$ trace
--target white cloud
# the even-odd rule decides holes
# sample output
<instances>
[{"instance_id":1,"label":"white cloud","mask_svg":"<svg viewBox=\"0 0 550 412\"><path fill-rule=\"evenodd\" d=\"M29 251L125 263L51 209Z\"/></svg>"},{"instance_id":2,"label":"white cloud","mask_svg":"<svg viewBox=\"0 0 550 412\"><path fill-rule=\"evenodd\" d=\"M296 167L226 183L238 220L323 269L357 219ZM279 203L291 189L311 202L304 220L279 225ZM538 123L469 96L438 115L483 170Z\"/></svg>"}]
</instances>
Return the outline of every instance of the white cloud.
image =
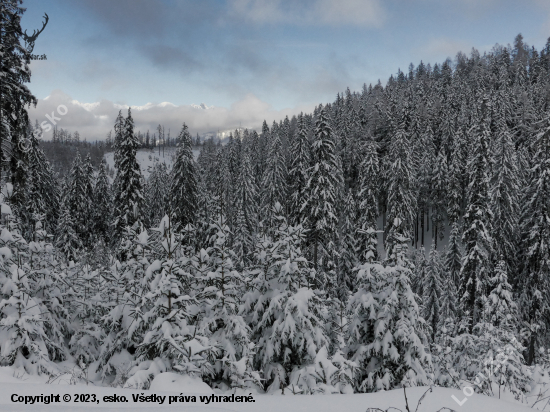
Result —
<instances>
[{"instance_id":1,"label":"white cloud","mask_svg":"<svg viewBox=\"0 0 550 412\"><path fill-rule=\"evenodd\" d=\"M323 0L315 1L314 11L314 15L318 16L320 23L325 23L329 25L343 25L350 24L360 26L367 26L380 27L385 19L385 13L379 1L377 0L347 0L343 1Z\"/></svg>"},{"instance_id":2,"label":"white cloud","mask_svg":"<svg viewBox=\"0 0 550 412\"><path fill-rule=\"evenodd\" d=\"M149 130L151 135L159 124L165 126L166 133L169 129L172 136L177 135L185 121L192 134L234 129L241 125L246 128L260 130L264 119L271 124L273 120L281 120L288 115L289 117L302 111L311 112L315 106L312 105L276 110L269 104L251 94L247 94L242 100L236 102L229 108L208 106L208 110L198 105L185 105L177 106L168 102L157 104L150 103L140 106L131 106L132 114L135 124L135 129L144 132ZM72 132L78 130L82 138L86 138L90 141L98 139L103 140L112 128L119 110L126 116L128 106L105 100L99 102L83 103L73 99L62 91L56 90L44 99L39 99L37 107L29 110L30 118L39 122L48 121L46 115L55 115L58 128L62 128ZM67 108L67 114L61 116L56 108L64 104ZM51 133L46 133L44 139L51 139Z\"/></svg>"},{"instance_id":3,"label":"white cloud","mask_svg":"<svg viewBox=\"0 0 550 412\"><path fill-rule=\"evenodd\" d=\"M455 40L447 38L436 38L438 39L433 39L423 46L419 48L418 52L427 58L444 59L448 57L453 59L460 50L468 55L472 47L465 42L459 40Z\"/></svg>"},{"instance_id":4,"label":"white cloud","mask_svg":"<svg viewBox=\"0 0 550 412\"><path fill-rule=\"evenodd\" d=\"M233 13L247 20L262 24L282 23L300 25L326 25L333 26L348 25L372 27L379 27L384 23L385 13L380 0L318 0L300 1L278 0L230 0L230 9Z\"/></svg>"}]
</instances>

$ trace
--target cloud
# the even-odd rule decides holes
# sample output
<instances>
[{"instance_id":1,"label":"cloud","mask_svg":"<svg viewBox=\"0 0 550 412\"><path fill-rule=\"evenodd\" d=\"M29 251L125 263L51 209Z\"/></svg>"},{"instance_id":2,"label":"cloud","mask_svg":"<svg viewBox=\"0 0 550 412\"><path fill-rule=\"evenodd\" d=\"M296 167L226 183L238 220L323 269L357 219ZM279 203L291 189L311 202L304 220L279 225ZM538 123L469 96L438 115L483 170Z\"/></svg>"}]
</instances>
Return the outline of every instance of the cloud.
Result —
<instances>
[{"instance_id":1,"label":"cloud","mask_svg":"<svg viewBox=\"0 0 550 412\"><path fill-rule=\"evenodd\" d=\"M426 44L418 49L417 52L422 56L429 59L446 59L447 57L454 58L458 52L468 53L472 47L467 43L459 40L455 40L447 38L439 38L431 40Z\"/></svg>"},{"instance_id":2,"label":"cloud","mask_svg":"<svg viewBox=\"0 0 550 412\"><path fill-rule=\"evenodd\" d=\"M302 111L309 112L315 107L311 105L276 110L269 104L259 99L252 94L248 94L242 99L234 103L229 108L219 107L201 108L195 105L182 105L178 106L168 102L156 104L151 103L141 106L132 106L131 108L136 130L153 133L159 124L164 125L166 132L170 129L171 135L177 135L185 121L193 135L197 133L201 134L221 130L231 130L241 125L246 128L259 130L264 119L270 123L274 120L281 120L288 115L289 117ZM83 103L73 99L60 90L56 90L44 99L40 99L36 107L29 110L30 118L41 123L45 121L50 123L46 115L53 119L52 113L56 117L55 121L57 126L72 132L78 130L81 136L89 141L104 139L112 127L120 109L126 117L128 106L116 104L108 100L90 103ZM60 105L66 106L68 112L64 115L60 115L58 109ZM51 133L45 133L44 139L51 139Z\"/></svg>"},{"instance_id":3,"label":"cloud","mask_svg":"<svg viewBox=\"0 0 550 412\"><path fill-rule=\"evenodd\" d=\"M229 0L230 11L235 15L258 24L273 24L277 23L298 25L329 26L348 26L381 27L385 19L385 12L379 0L342 0L338 1L328 0L311 0L298 2L287 0Z\"/></svg>"},{"instance_id":4,"label":"cloud","mask_svg":"<svg viewBox=\"0 0 550 412\"><path fill-rule=\"evenodd\" d=\"M156 37L165 33L166 27L167 8L162 6L155 1L145 0L81 0L75 5L72 1L64 0L72 6L83 7L102 22L110 31L118 35L125 35L145 37Z\"/></svg>"},{"instance_id":5,"label":"cloud","mask_svg":"<svg viewBox=\"0 0 550 412\"><path fill-rule=\"evenodd\" d=\"M429 0L427 1L435 3L439 6L443 6L444 8L453 10L455 13L458 12L470 19L476 21L485 18L488 13L494 13L495 10L503 0Z\"/></svg>"},{"instance_id":6,"label":"cloud","mask_svg":"<svg viewBox=\"0 0 550 412\"><path fill-rule=\"evenodd\" d=\"M143 45L141 49L144 55L156 66L168 68L175 68L183 74L187 74L191 72L202 68L203 64L194 57L190 52L178 48L165 45Z\"/></svg>"}]
</instances>

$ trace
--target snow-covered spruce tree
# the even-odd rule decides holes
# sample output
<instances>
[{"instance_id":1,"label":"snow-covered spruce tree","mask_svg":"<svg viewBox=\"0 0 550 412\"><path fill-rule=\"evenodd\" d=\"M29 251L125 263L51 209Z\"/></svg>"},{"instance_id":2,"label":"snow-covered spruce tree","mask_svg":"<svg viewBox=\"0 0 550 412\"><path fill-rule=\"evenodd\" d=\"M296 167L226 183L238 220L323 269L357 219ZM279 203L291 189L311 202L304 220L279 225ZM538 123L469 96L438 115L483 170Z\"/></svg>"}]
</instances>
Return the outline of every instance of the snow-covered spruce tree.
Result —
<instances>
[{"instance_id":1,"label":"snow-covered spruce tree","mask_svg":"<svg viewBox=\"0 0 550 412\"><path fill-rule=\"evenodd\" d=\"M378 200L379 186L380 182L378 156L376 143L368 138L363 147L363 159L360 165L359 175L358 196L358 228L357 232L358 246L358 258L362 261L372 261L378 258L377 246L378 241L377 236Z\"/></svg>"},{"instance_id":2,"label":"snow-covered spruce tree","mask_svg":"<svg viewBox=\"0 0 550 412\"><path fill-rule=\"evenodd\" d=\"M397 244L393 246L395 255L391 265L384 266L375 262L359 266L358 279L358 290L349 301L351 315L347 338L347 357L358 365L358 374L355 386L356 390L362 392L392 389L396 387L418 385L424 385L429 382L427 372L431 364L430 354L425 351L426 340L425 331L425 322L422 318L410 285L411 272L405 256L409 239L402 237L396 237Z\"/></svg>"},{"instance_id":3,"label":"snow-covered spruce tree","mask_svg":"<svg viewBox=\"0 0 550 412\"><path fill-rule=\"evenodd\" d=\"M415 251L412 257L412 261L414 268L412 271L411 283L411 287L414 293L418 296L423 296L424 292L424 280L426 276L428 261L425 248L422 246Z\"/></svg>"},{"instance_id":4,"label":"snow-covered spruce tree","mask_svg":"<svg viewBox=\"0 0 550 412\"><path fill-rule=\"evenodd\" d=\"M41 132L37 123L33 132L30 136L30 141L28 144L28 151L27 156L29 163L28 172L29 172L26 189L26 199L28 199L26 206L26 216L31 217L28 227L32 232L36 223L31 216L42 215L46 216L43 222L46 230L50 233L54 233L56 227L59 210L59 193L57 184L50 164L47 160L43 150L40 149L38 138Z\"/></svg>"},{"instance_id":5,"label":"snow-covered spruce tree","mask_svg":"<svg viewBox=\"0 0 550 412\"><path fill-rule=\"evenodd\" d=\"M335 280L336 284L333 288L333 295L328 298L326 303L328 308L326 326L327 333L330 343L328 348L328 355L333 355L344 347L344 336L346 332L348 320L347 303L350 293L356 290L356 271L355 269L358 264L357 251L357 246L355 237L356 221L356 203L351 190L349 190L344 203L340 218L341 223L339 241L339 249Z\"/></svg>"},{"instance_id":6,"label":"snow-covered spruce tree","mask_svg":"<svg viewBox=\"0 0 550 412\"><path fill-rule=\"evenodd\" d=\"M431 191L433 173L433 169L436 163L435 148L435 139L433 127L429 120L424 124L413 110L411 114L410 102L405 105L399 122L395 127L396 132L400 139L405 139L406 145L404 152L401 156L404 160L407 152L411 153L407 162L409 170L416 173L410 176L410 184L414 189L416 197L416 204L418 211L415 216L420 225L416 232L415 243L425 247L425 232L429 232L430 222L430 209L433 205ZM386 179L391 179L391 163L395 161L393 156L391 156L385 169L386 174ZM429 114L433 111L430 100L427 101L427 110ZM407 128L406 123L409 116L412 116L411 127ZM388 210L391 206L388 199ZM389 218L387 224L391 224Z\"/></svg>"},{"instance_id":7,"label":"snow-covered spruce tree","mask_svg":"<svg viewBox=\"0 0 550 412\"><path fill-rule=\"evenodd\" d=\"M548 324L547 316L550 312L549 298L550 294L550 251L548 247L550 243L550 211L548 207L550 200L550 115L546 114L545 122L536 136L533 145L536 151L530 175L530 181L525 194L525 204L522 216L523 248L524 252L523 273L522 279L519 283L520 293L520 305L522 309L522 317L530 326L531 333L527 342L527 364L531 365L536 361L535 356L541 339Z\"/></svg>"},{"instance_id":8,"label":"snow-covered spruce tree","mask_svg":"<svg viewBox=\"0 0 550 412\"><path fill-rule=\"evenodd\" d=\"M135 327L130 328L130 332L139 331L143 334L136 351L136 357L141 363L132 371L133 375L127 384L147 387L152 377L166 370L175 370L185 374L194 374L205 377L212 376L213 372L206 359L211 351L206 338L197 333L196 326L190 324L189 307L198 303L184 287L183 281L191 275L181 269L181 260L177 258L181 243L176 234L173 220L168 215L163 218L155 231L159 233L158 241L160 248L159 258L151 263L145 271L142 284L144 288L137 311L133 314Z\"/></svg>"},{"instance_id":9,"label":"snow-covered spruce tree","mask_svg":"<svg viewBox=\"0 0 550 412\"><path fill-rule=\"evenodd\" d=\"M159 224L161 219L165 216L167 212L168 193L170 181L166 165L165 163L155 162L145 186L145 198L144 217L147 227L156 226Z\"/></svg>"},{"instance_id":10,"label":"snow-covered spruce tree","mask_svg":"<svg viewBox=\"0 0 550 412\"><path fill-rule=\"evenodd\" d=\"M445 251L445 270L448 274L449 279L454 285L455 289L458 289L460 282L460 274L462 262L463 252L461 243L460 228L458 223L454 222L452 225L448 242Z\"/></svg>"},{"instance_id":11,"label":"snow-covered spruce tree","mask_svg":"<svg viewBox=\"0 0 550 412\"><path fill-rule=\"evenodd\" d=\"M451 151L452 155L448 164L447 195L447 215L449 219L450 226L457 224L463 213L463 205L464 201L463 188L463 184L466 167L466 162L462 153L462 149L464 137L461 129L457 128L453 138L453 142Z\"/></svg>"},{"instance_id":12,"label":"snow-covered spruce tree","mask_svg":"<svg viewBox=\"0 0 550 412\"><path fill-rule=\"evenodd\" d=\"M234 234L234 248L237 253L238 261L241 266L249 262L253 248L253 241L258 225L258 190L255 179L249 148L245 148L242 156L241 169L237 176L235 206L237 215L236 218Z\"/></svg>"},{"instance_id":13,"label":"snow-covered spruce tree","mask_svg":"<svg viewBox=\"0 0 550 412\"><path fill-rule=\"evenodd\" d=\"M106 285L105 277L108 267L93 269L90 264L81 261L80 267L75 267L70 270L66 267L65 281L71 284L71 290L65 293L70 294L71 305L69 309L71 314L72 328L69 344L70 353L76 360L79 366L88 366L97 361L101 352L101 343L104 339L105 333L101 326L101 318L107 314L110 305L105 301L109 296L105 293Z\"/></svg>"},{"instance_id":14,"label":"snow-covered spruce tree","mask_svg":"<svg viewBox=\"0 0 550 412\"><path fill-rule=\"evenodd\" d=\"M262 140L260 136L255 130L250 131L249 144L249 152L251 159L256 186L259 188L262 182L263 168L263 164L265 163L265 159L263 157L263 144Z\"/></svg>"},{"instance_id":15,"label":"snow-covered spruce tree","mask_svg":"<svg viewBox=\"0 0 550 412\"><path fill-rule=\"evenodd\" d=\"M317 273L318 288L329 289L335 287L335 278L329 274L335 270L335 255L338 233L337 197L342 185L342 170L336 155L334 138L327 109L320 106L320 111L316 120L315 133L312 149L311 166L307 173L309 177L306 189L306 200L301 209L306 215L308 227L308 242L311 248L312 263ZM326 285L322 278L327 276L332 277Z\"/></svg>"},{"instance_id":16,"label":"snow-covered spruce tree","mask_svg":"<svg viewBox=\"0 0 550 412\"><path fill-rule=\"evenodd\" d=\"M353 269L359 264L359 258L357 255L356 229L357 225L357 202L350 189L348 193L345 199L342 212L340 231L340 246L339 273L337 291L338 289L337 297L343 301L347 301L347 293L355 291L356 283L355 277L357 272Z\"/></svg>"},{"instance_id":17,"label":"snow-covered spruce tree","mask_svg":"<svg viewBox=\"0 0 550 412\"><path fill-rule=\"evenodd\" d=\"M272 212L275 203L285 204L287 199L286 175L287 173L280 137L277 131L272 129L270 135L269 147L266 164L261 187L261 204L263 227L268 230L274 230L276 226Z\"/></svg>"},{"instance_id":18,"label":"snow-covered spruce tree","mask_svg":"<svg viewBox=\"0 0 550 412\"><path fill-rule=\"evenodd\" d=\"M55 243L57 248L62 254L67 261L76 261L78 254L84 247L82 242L75 230L75 221L74 221L70 210L67 204L68 202L68 193L61 200L59 220L58 218L56 233L57 233L57 238Z\"/></svg>"},{"instance_id":19,"label":"snow-covered spruce tree","mask_svg":"<svg viewBox=\"0 0 550 412\"><path fill-rule=\"evenodd\" d=\"M111 187L107 173L107 164L104 158L99 166L96 184L94 189L93 218L93 231L95 236L100 239L106 244L110 244L111 238L112 205L112 198Z\"/></svg>"},{"instance_id":20,"label":"snow-covered spruce tree","mask_svg":"<svg viewBox=\"0 0 550 412\"><path fill-rule=\"evenodd\" d=\"M257 241L257 254L258 270L254 272L253 287L244 297L241 310L252 327L255 349L254 366L256 370L261 370L266 381L265 386L269 392L284 391L286 386L292 382L297 383L300 375L307 372L303 369L314 362L317 352L329 342L323 328L324 303L318 293L308 287L311 282L311 270L301 250L305 235L302 226L289 226L283 214L282 206L277 203L274 208L273 213L278 223L273 244L266 239Z\"/></svg>"},{"instance_id":21,"label":"snow-covered spruce tree","mask_svg":"<svg viewBox=\"0 0 550 412\"><path fill-rule=\"evenodd\" d=\"M424 317L431 330L431 343L435 342L438 329L441 319L441 307L443 291L443 279L442 279L444 270L440 255L433 244L430 252L425 274L423 281L423 303Z\"/></svg>"},{"instance_id":22,"label":"snow-covered spruce tree","mask_svg":"<svg viewBox=\"0 0 550 412\"><path fill-rule=\"evenodd\" d=\"M114 128L115 133L113 146L114 150L114 166L116 170L120 170L122 157L121 158L122 153L121 149L123 140L124 140L125 130L124 126L125 124L125 120L122 114L122 110L119 110L119 113L115 121Z\"/></svg>"},{"instance_id":23,"label":"snow-covered spruce tree","mask_svg":"<svg viewBox=\"0 0 550 412\"><path fill-rule=\"evenodd\" d=\"M245 387L252 384L260 385L259 375L252 371L252 355L250 341L251 332L243 318L238 312L244 284L242 276L235 268L234 263L236 256L229 246L230 231L222 217L212 223L214 234L211 239L212 246L209 255L209 265L211 269L201 280L202 291L197 295L203 313L200 323L201 333L209 339L209 344L214 348L211 359L213 375L205 378L213 387Z\"/></svg>"},{"instance_id":24,"label":"snow-covered spruce tree","mask_svg":"<svg viewBox=\"0 0 550 412\"><path fill-rule=\"evenodd\" d=\"M469 184L467 190L467 206L464 218L464 232L462 236L465 251L460 274L460 286L459 291L461 311L461 316L467 320L468 327L470 334L475 324L481 319L483 304L484 300L488 293L488 280L491 270L491 255L492 251L491 226L492 213L489 207L489 170L488 147L490 136L489 121L490 109L487 95L483 93L477 115L476 125L473 131L473 148L468 162L469 178Z\"/></svg>"},{"instance_id":25,"label":"snow-covered spruce tree","mask_svg":"<svg viewBox=\"0 0 550 412\"><path fill-rule=\"evenodd\" d=\"M446 202L447 198L447 182L448 176L447 157L443 150L440 150L436 157L432 172L431 181L432 216L431 214L433 241L437 250L438 241L442 241L444 237L447 206Z\"/></svg>"},{"instance_id":26,"label":"snow-covered spruce tree","mask_svg":"<svg viewBox=\"0 0 550 412\"><path fill-rule=\"evenodd\" d=\"M506 122L506 112L501 107L497 115L496 122L497 132L491 147L491 166L492 170L490 184L490 205L493 216L492 221L492 236L494 240L495 257L503 256L511 272L515 273L518 267L517 255L519 243L519 206L518 197L520 184L516 152L511 133Z\"/></svg>"},{"instance_id":27,"label":"snow-covered spruce tree","mask_svg":"<svg viewBox=\"0 0 550 412\"><path fill-rule=\"evenodd\" d=\"M500 397L503 391L508 390L517 398L525 391L528 380L524 370L521 351L525 349L516 338L517 314L517 307L512 298L511 287L507 280L506 263L501 258L494 272L495 276L489 280L492 290L485 303L481 320L474 326L473 335L465 333L454 338L451 352L453 360L449 363L453 364L454 376L473 381L476 390L489 395ZM498 387L498 396L495 392Z\"/></svg>"},{"instance_id":28,"label":"snow-covered spruce tree","mask_svg":"<svg viewBox=\"0 0 550 412\"><path fill-rule=\"evenodd\" d=\"M45 307L44 302L50 299L51 280L49 271L51 267L47 263L53 252L51 246L45 250L39 242L27 243L17 230L11 231L2 225L0 237L2 256L0 260L0 282L2 289L0 308L2 315L0 326L4 331L5 338L1 345L0 359L4 363L29 374L54 374L58 370L52 361L64 359L64 350L60 344L62 342L61 325L56 323L58 313L56 305L52 301ZM37 256L42 252L49 254L47 258ZM48 306L56 312L48 313ZM28 259L34 253L34 259ZM3 211L8 210L2 206Z\"/></svg>"},{"instance_id":29,"label":"snow-covered spruce tree","mask_svg":"<svg viewBox=\"0 0 550 412\"><path fill-rule=\"evenodd\" d=\"M28 245L28 258L31 271L27 277L33 281L33 296L40 306L41 313L44 318L43 325L49 338L55 342L62 342L70 336L71 330L65 293L67 286L64 282L60 270L61 265L51 241L53 237L44 229L43 220L46 216L36 216L34 220L36 221L32 240ZM50 360L63 360L66 355L66 348L62 345L56 345L49 348Z\"/></svg>"},{"instance_id":30,"label":"snow-covered spruce tree","mask_svg":"<svg viewBox=\"0 0 550 412\"><path fill-rule=\"evenodd\" d=\"M213 187L211 189L212 197L210 215L214 218L227 215L231 213L232 205L228 204L231 199L232 188L228 163L226 153L223 149L219 148L218 149L215 156L215 166L212 171L211 182Z\"/></svg>"},{"instance_id":31,"label":"snow-covered spruce tree","mask_svg":"<svg viewBox=\"0 0 550 412\"><path fill-rule=\"evenodd\" d=\"M66 195L66 204L74 222L74 230L84 246L88 244L90 232L88 228L90 204L93 199L88 198L88 178L81 159L80 152L77 152L71 168L70 173L66 181L68 191Z\"/></svg>"},{"instance_id":32,"label":"snow-covered spruce tree","mask_svg":"<svg viewBox=\"0 0 550 412\"><path fill-rule=\"evenodd\" d=\"M405 128L405 115L403 115L391 140L388 154L389 162L386 172L387 190L387 211L386 238L385 247L387 254L387 259L394 259L398 256L394 250L394 246L400 247L401 242L400 237L410 237L410 228L413 221L416 199L413 189L413 183L414 179L411 160L411 156L410 141Z\"/></svg>"},{"instance_id":33,"label":"snow-covered spruce tree","mask_svg":"<svg viewBox=\"0 0 550 412\"><path fill-rule=\"evenodd\" d=\"M93 246L93 233L94 223L93 221L94 207L93 203L94 199L95 177L95 172L92 164L91 157L90 153L88 153L82 165L83 176L84 180L84 190L86 201L86 221L85 219L86 230L89 232L86 246L88 247Z\"/></svg>"},{"instance_id":34,"label":"snow-covered spruce tree","mask_svg":"<svg viewBox=\"0 0 550 412\"><path fill-rule=\"evenodd\" d=\"M137 150L139 146L139 142L133 130L134 124L131 114L131 110L128 108L128 116L125 121L121 140L116 150L120 165L116 173L114 188L115 188L114 223L114 239L117 243L121 237L125 227L130 226L139 221L143 200L142 185L143 187L141 171L138 163L136 157Z\"/></svg>"},{"instance_id":35,"label":"snow-covered spruce tree","mask_svg":"<svg viewBox=\"0 0 550 412\"><path fill-rule=\"evenodd\" d=\"M440 340L444 340L449 336L454 336L456 321L458 316L459 304L458 289L462 255L462 250L459 242L458 223L453 223L448 243L443 253L442 284L440 307L440 316L438 328L441 332Z\"/></svg>"},{"instance_id":36,"label":"snow-covered spruce tree","mask_svg":"<svg viewBox=\"0 0 550 412\"><path fill-rule=\"evenodd\" d=\"M150 280L146 276L146 271L150 265L150 250L148 233L139 226L137 222L131 227L127 227L123 233L117 255L121 256L122 260L115 260L109 269L103 275L106 279L104 294L106 303L105 314L101 317L99 324L102 329L102 333L100 345L101 350L98 358L97 371L101 373L103 379L115 377L114 384L121 384L120 375L122 363L126 363L126 368L133 366L135 350L143 340L144 326L142 314L143 297L150 289Z\"/></svg>"},{"instance_id":37,"label":"snow-covered spruce tree","mask_svg":"<svg viewBox=\"0 0 550 412\"><path fill-rule=\"evenodd\" d=\"M303 112L298 116L297 135L293 140L290 150L292 154L291 166L289 172L289 180L292 186L289 188L290 204L290 211L291 221L293 225L304 224L306 218L306 214L302 207L306 200L306 191L308 179L308 170L310 166L310 143L308 139L308 131L304 119Z\"/></svg>"},{"instance_id":38,"label":"snow-covered spruce tree","mask_svg":"<svg viewBox=\"0 0 550 412\"><path fill-rule=\"evenodd\" d=\"M351 188L355 192L355 187L358 180L360 158L358 150L360 145L359 141L362 130L358 111L356 109L356 99L347 88L345 99L345 109L343 121L343 128L336 131L340 136L340 141L341 147L340 156L342 160L343 178L347 187Z\"/></svg>"},{"instance_id":39,"label":"snow-covered spruce tree","mask_svg":"<svg viewBox=\"0 0 550 412\"><path fill-rule=\"evenodd\" d=\"M0 84L0 93L2 100L0 107L0 159L4 165L8 166L10 174L10 182L13 187L12 204L15 213L17 208L24 205L24 188L26 176L26 152L23 145L19 144L25 136L29 121L26 105L36 105L37 100L25 84L30 82L31 72L29 66L31 59L31 52L22 45L23 33L21 26L21 19L25 11L19 0L8 0L1 3L0 22L0 50L2 57L0 64L2 76Z\"/></svg>"},{"instance_id":40,"label":"snow-covered spruce tree","mask_svg":"<svg viewBox=\"0 0 550 412\"><path fill-rule=\"evenodd\" d=\"M170 187L170 195L171 209L175 216L175 220L173 224L180 225L182 228L189 224L194 224L198 206L197 200L198 182L197 169L192 150L191 136L185 123L184 122L179 137L179 146L172 173L172 179Z\"/></svg>"}]
</instances>

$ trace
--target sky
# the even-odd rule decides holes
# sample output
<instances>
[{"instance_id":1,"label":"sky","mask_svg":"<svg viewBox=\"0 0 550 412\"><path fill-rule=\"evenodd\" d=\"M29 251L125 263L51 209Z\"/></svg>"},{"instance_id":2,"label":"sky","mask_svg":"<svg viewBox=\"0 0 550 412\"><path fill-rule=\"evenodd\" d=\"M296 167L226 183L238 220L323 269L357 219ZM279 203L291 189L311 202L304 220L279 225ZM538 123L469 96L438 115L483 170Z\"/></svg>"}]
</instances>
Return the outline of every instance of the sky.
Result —
<instances>
[{"instance_id":1,"label":"sky","mask_svg":"<svg viewBox=\"0 0 550 412\"><path fill-rule=\"evenodd\" d=\"M311 112L316 105L331 102L347 88L359 91L363 84L384 82L399 69L407 72L410 63L440 63L462 51L469 54L474 47L481 52L490 51L496 44L509 45L520 32L526 43L540 50L550 36L550 0L197 0L24 0L22 25L29 33L41 27L44 13L48 14L49 22L36 41L33 54L47 54L47 60L32 61L30 89L39 100L36 108L30 108L31 118L43 123L61 105L68 107L65 115L56 114L57 127L78 132L88 140L104 139L113 126L118 111L131 107L137 130L153 132L159 123L176 136L185 121L192 134L245 127L259 129L264 119L271 123L300 112ZM196 107L202 103L209 109Z\"/></svg>"}]
</instances>

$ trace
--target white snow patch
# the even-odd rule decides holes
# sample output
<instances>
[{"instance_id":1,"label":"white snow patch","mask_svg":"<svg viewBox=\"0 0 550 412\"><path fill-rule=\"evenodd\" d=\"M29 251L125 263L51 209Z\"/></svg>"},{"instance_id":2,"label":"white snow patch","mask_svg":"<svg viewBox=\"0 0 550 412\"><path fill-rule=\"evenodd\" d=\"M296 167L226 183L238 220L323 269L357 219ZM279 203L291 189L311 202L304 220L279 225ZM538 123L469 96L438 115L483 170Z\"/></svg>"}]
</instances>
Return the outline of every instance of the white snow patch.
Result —
<instances>
[{"instance_id":1,"label":"white snow patch","mask_svg":"<svg viewBox=\"0 0 550 412\"><path fill-rule=\"evenodd\" d=\"M145 179L148 179L153 166L158 162L167 164L166 165L169 172L171 170L175 161L175 157L177 148L173 147L167 147L163 150L161 146L160 153L159 152L158 147L154 149L139 149L136 155L136 158L140 166L141 172ZM105 154L106 162L112 170L114 167L114 152L109 152ZM196 161L200 152L197 148L192 152Z\"/></svg>"},{"instance_id":2,"label":"white snow patch","mask_svg":"<svg viewBox=\"0 0 550 412\"><path fill-rule=\"evenodd\" d=\"M212 394L213 390L199 378L170 372L166 372L157 375L151 383L150 391L155 392L161 391L168 392L174 392L188 394Z\"/></svg>"}]
</instances>

